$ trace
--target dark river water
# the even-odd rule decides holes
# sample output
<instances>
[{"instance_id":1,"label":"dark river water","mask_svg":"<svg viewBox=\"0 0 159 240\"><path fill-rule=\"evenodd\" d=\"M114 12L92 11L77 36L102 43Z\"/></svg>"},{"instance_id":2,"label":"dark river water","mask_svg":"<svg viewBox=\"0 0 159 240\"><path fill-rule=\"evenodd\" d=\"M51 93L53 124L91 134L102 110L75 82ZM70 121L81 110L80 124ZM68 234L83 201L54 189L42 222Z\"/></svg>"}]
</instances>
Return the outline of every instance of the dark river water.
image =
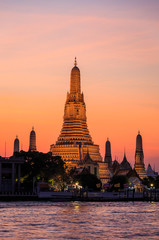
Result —
<instances>
[{"instance_id":1,"label":"dark river water","mask_svg":"<svg viewBox=\"0 0 159 240\"><path fill-rule=\"evenodd\" d=\"M133 239L137 240L142 239L159 239L159 203L137 202L70 202L60 203L46 202L0 202L0 240L7 239L63 239L92 239Z\"/></svg>"}]
</instances>

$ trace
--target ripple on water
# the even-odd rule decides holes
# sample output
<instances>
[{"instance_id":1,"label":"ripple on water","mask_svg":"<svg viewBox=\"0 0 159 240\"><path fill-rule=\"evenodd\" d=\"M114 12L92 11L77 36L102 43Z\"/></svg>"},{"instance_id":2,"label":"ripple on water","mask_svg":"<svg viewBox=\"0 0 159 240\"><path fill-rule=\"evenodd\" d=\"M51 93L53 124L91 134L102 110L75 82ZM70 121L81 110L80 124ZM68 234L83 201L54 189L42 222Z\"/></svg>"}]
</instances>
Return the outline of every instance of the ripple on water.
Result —
<instances>
[{"instance_id":1,"label":"ripple on water","mask_svg":"<svg viewBox=\"0 0 159 240\"><path fill-rule=\"evenodd\" d=\"M134 240L143 239L159 239L158 221L159 211L159 203L135 202L99 202L95 203L87 202L68 202L64 203L44 202L8 202L10 203L0 202L0 240L9 239L61 239L84 239L88 240L101 239L136 239Z\"/></svg>"}]
</instances>

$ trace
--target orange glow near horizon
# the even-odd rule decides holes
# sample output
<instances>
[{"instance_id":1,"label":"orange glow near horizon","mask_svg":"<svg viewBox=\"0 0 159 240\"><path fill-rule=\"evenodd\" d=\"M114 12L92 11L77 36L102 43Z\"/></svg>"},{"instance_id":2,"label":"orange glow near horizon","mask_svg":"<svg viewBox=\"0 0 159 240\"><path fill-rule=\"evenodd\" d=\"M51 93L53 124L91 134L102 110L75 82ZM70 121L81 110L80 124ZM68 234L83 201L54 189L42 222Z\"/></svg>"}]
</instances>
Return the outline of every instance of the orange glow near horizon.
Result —
<instances>
[{"instance_id":1,"label":"orange glow near horizon","mask_svg":"<svg viewBox=\"0 0 159 240\"><path fill-rule=\"evenodd\" d=\"M0 149L0 157L5 155L5 141L7 148L7 156L12 155L14 138L18 135L20 142L20 148L27 151L29 147L29 135L33 125L35 127L37 142L37 150L48 153L51 144L55 143L62 127L65 101L70 84L70 73L76 55L78 66L81 72L81 86L86 104L88 128L95 144L100 145L100 152L104 157L106 137L110 138L113 159L117 158L122 161L125 147L127 159L134 166L136 136L139 129L142 135L145 164L149 163L159 171L159 83L158 79L159 73L159 18L158 14L159 4L152 1L152 9L148 7L150 3L146 0L144 9L135 1L134 6L128 4L124 5L124 1L119 0L118 8L108 1L101 1L101 6L92 0L92 5L86 0L85 4L74 9L67 7L61 9L61 5L46 1L45 7L42 3L37 9L35 4L21 3L17 0L14 6L0 3L0 25L1 29L0 38L0 92L1 114L0 122L1 126Z\"/></svg>"}]
</instances>

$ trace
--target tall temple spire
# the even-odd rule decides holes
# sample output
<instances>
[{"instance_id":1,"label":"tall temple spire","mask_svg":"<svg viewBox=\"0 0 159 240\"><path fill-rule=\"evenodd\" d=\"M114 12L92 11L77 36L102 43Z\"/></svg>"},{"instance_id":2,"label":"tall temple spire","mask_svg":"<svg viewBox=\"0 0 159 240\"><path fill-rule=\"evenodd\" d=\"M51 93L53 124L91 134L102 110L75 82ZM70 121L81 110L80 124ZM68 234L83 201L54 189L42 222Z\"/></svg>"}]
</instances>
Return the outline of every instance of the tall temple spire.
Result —
<instances>
[{"instance_id":1,"label":"tall temple spire","mask_svg":"<svg viewBox=\"0 0 159 240\"><path fill-rule=\"evenodd\" d=\"M32 131L30 133L30 138L29 147L29 151L36 151L36 134L34 130L34 127L32 127Z\"/></svg>"},{"instance_id":2,"label":"tall temple spire","mask_svg":"<svg viewBox=\"0 0 159 240\"><path fill-rule=\"evenodd\" d=\"M86 107L84 102L83 95L81 92L80 85L80 71L78 67L76 66L77 62L75 57L75 65L72 69L71 71L70 88L70 93L67 93L67 99L65 105L64 114L64 118L63 129L62 127L61 133L58 139L58 142L72 143L77 142L83 142L91 144L93 144L91 136L90 136L86 121Z\"/></svg>"},{"instance_id":3,"label":"tall temple spire","mask_svg":"<svg viewBox=\"0 0 159 240\"><path fill-rule=\"evenodd\" d=\"M135 160L135 166L134 166L136 171L141 179L145 178L146 177L147 177L145 169L144 158L142 143L142 138L140 134L140 132L138 132L138 134L136 138L136 145Z\"/></svg>"},{"instance_id":4,"label":"tall temple spire","mask_svg":"<svg viewBox=\"0 0 159 240\"><path fill-rule=\"evenodd\" d=\"M141 151L143 155L142 141L142 138L140 134L140 131L138 131L138 134L136 140L136 151Z\"/></svg>"},{"instance_id":5,"label":"tall temple spire","mask_svg":"<svg viewBox=\"0 0 159 240\"><path fill-rule=\"evenodd\" d=\"M66 163L68 167L79 167L79 163L85 158L83 157L89 154L91 159L99 165L99 177L103 183L107 182L110 177L110 172L108 169L108 164L102 161L102 158L99 150L99 146L94 144L91 137L87 126L86 109L86 105L85 105L83 93L81 93L80 72L79 68L77 66L77 62L75 57L74 65L71 71L70 82L70 92L68 92L65 104L64 111L63 125L59 136L55 144L50 145L50 150L53 156L60 156Z\"/></svg>"},{"instance_id":6,"label":"tall temple spire","mask_svg":"<svg viewBox=\"0 0 159 240\"><path fill-rule=\"evenodd\" d=\"M83 151L84 156L89 149L89 153L92 159L100 161L102 160L101 156L99 152L99 147L94 144L90 135L87 125L86 110L86 106L84 100L83 93L81 93L80 78L80 71L77 65L77 61L75 57L74 65L71 71L70 82L70 92L67 93L67 97L64 110L64 120L62 128L59 136L57 140L56 145L51 145L51 150L54 155L60 155L65 160L72 159L77 160L75 159L81 160L79 159L83 157L79 154L83 154L80 152ZM76 146L77 144L77 150Z\"/></svg>"},{"instance_id":7,"label":"tall temple spire","mask_svg":"<svg viewBox=\"0 0 159 240\"><path fill-rule=\"evenodd\" d=\"M14 141L14 153L17 152L19 152L19 140L17 135L16 134L16 139Z\"/></svg>"},{"instance_id":8,"label":"tall temple spire","mask_svg":"<svg viewBox=\"0 0 159 240\"><path fill-rule=\"evenodd\" d=\"M108 166L111 171L112 166L112 162L111 149L111 145L109 139L108 137L105 145L105 155L104 162L108 163Z\"/></svg>"}]
</instances>

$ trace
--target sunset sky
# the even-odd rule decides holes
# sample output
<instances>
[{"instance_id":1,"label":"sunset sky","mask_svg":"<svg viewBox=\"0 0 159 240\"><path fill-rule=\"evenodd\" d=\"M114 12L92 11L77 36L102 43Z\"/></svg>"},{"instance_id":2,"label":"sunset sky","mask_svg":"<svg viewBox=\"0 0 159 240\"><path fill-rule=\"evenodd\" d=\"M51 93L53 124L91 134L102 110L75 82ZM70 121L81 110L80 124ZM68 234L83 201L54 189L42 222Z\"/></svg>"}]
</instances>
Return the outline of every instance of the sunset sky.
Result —
<instances>
[{"instance_id":1,"label":"sunset sky","mask_svg":"<svg viewBox=\"0 0 159 240\"><path fill-rule=\"evenodd\" d=\"M99 144L102 156L104 156L106 140L108 136L111 143L113 161L115 156L122 162L125 148L127 158L133 166L135 153L136 136L139 129L143 138L143 146L146 168L149 163L159 171L159 0L153 0L111 0L60 0L56 1L46 0L33 0L29 1L15 0L0 1L0 104L1 108L0 123L0 155L4 157L6 141L7 156L12 155L14 138L18 135L22 149L27 151L29 147L29 135L33 125L37 136L37 149L44 152L48 152L51 144L55 143L62 127L65 100L70 84L70 72L73 65L75 55L81 72L81 85L85 100L87 112L87 121L89 130L95 144Z\"/></svg>"}]
</instances>

